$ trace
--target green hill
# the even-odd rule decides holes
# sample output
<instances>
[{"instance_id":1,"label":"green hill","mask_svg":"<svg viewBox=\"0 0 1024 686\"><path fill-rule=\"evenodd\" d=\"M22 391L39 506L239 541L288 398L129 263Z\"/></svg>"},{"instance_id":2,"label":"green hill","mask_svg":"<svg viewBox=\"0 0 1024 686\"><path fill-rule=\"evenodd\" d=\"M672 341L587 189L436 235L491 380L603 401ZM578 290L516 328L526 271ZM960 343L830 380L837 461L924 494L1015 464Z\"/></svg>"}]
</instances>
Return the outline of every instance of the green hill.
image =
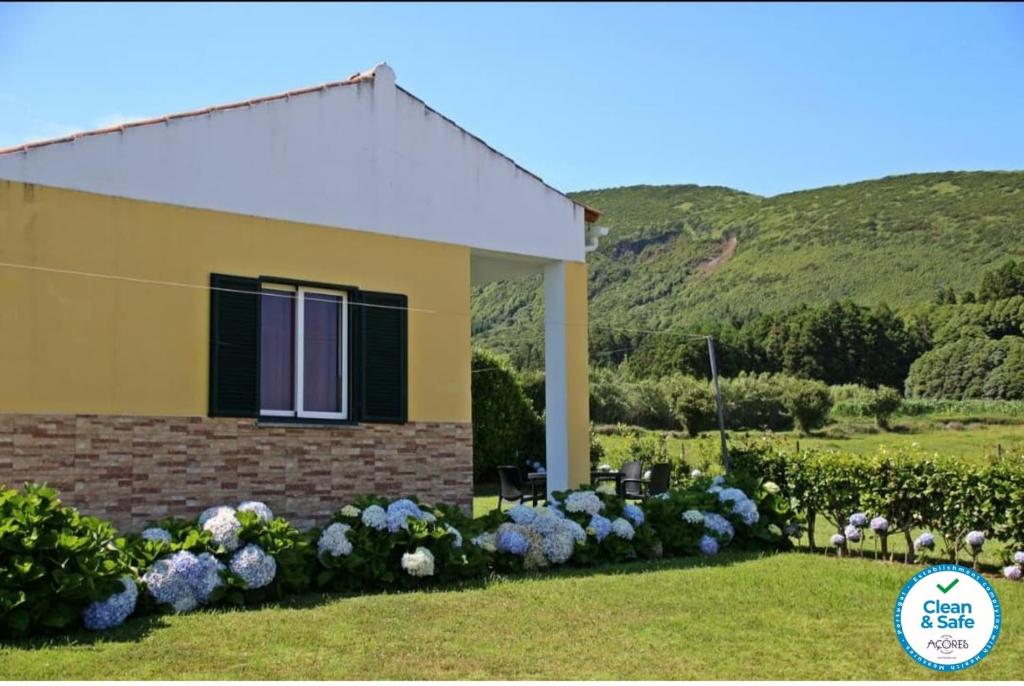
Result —
<instances>
[{"instance_id":1,"label":"green hill","mask_svg":"<svg viewBox=\"0 0 1024 686\"><path fill-rule=\"evenodd\" d=\"M1024 256L1024 172L950 172L907 175L765 197L721 187L680 186L638 186L577 192L571 196L602 211L601 224L611 229L597 251L589 256L591 326L663 330L729 318L734 320L808 303L847 298L868 306L884 302L904 312L933 301L937 289L951 287L958 292L977 289L980 273L1010 256ZM490 284L473 294L473 329L477 343L516 353L520 361L539 362L541 343L539 279Z\"/></svg>"}]
</instances>

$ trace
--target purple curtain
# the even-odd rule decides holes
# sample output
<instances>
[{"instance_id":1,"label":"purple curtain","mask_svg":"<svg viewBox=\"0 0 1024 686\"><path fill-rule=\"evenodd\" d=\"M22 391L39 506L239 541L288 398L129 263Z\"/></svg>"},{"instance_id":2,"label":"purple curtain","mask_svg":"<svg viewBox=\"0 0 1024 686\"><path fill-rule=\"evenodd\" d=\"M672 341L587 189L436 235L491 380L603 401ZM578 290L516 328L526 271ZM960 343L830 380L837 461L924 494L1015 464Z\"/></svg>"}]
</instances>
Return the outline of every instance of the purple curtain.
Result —
<instances>
[{"instance_id":1,"label":"purple curtain","mask_svg":"<svg viewBox=\"0 0 1024 686\"><path fill-rule=\"evenodd\" d=\"M294 350L295 294L291 292L277 291L270 289L264 289L264 294L261 298L261 347L260 353L261 410L294 410Z\"/></svg>"},{"instance_id":2,"label":"purple curtain","mask_svg":"<svg viewBox=\"0 0 1024 686\"><path fill-rule=\"evenodd\" d=\"M303 406L305 411L328 412L341 412L340 348L341 298L320 293L306 293L304 297L304 349Z\"/></svg>"}]
</instances>

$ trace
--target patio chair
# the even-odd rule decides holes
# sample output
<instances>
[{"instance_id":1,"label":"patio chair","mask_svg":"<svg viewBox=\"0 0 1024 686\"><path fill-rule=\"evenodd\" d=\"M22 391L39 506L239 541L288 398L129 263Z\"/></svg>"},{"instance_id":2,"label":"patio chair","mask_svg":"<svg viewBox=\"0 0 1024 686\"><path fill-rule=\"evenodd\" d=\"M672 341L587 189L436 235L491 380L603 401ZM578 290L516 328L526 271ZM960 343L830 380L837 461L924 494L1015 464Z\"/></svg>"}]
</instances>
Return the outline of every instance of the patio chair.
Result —
<instances>
[{"instance_id":1,"label":"patio chair","mask_svg":"<svg viewBox=\"0 0 1024 686\"><path fill-rule=\"evenodd\" d=\"M671 465L667 463L658 463L651 466L650 475L647 485L647 496L656 496L668 491L670 486Z\"/></svg>"},{"instance_id":2,"label":"patio chair","mask_svg":"<svg viewBox=\"0 0 1024 686\"><path fill-rule=\"evenodd\" d=\"M519 469L512 465L503 465L497 467L499 477L500 487L498 498L498 508L500 511L503 499L515 503L521 503L532 497L523 491L520 479Z\"/></svg>"},{"instance_id":3,"label":"patio chair","mask_svg":"<svg viewBox=\"0 0 1024 686\"><path fill-rule=\"evenodd\" d=\"M622 496L627 499L642 499L644 495L643 466L641 461L629 461L623 463L620 470L623 475L621 480Z\"/></svg>"}]
</instances>

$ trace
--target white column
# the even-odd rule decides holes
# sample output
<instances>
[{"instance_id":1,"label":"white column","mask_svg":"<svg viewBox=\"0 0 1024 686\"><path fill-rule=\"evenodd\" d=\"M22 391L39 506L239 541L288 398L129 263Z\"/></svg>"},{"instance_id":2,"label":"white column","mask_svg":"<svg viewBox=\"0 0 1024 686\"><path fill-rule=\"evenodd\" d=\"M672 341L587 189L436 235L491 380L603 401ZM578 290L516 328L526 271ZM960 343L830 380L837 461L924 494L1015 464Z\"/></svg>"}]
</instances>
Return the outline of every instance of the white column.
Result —
<instances>
[{"instance_id":1,"label":"white column","mask_svg":"<svg viewBox=\"0 0 1024 686\"><path fill-rule=\"evenodd\" d=\"M544 325L547 481L548 495L555 491L566 490L569 485L568 384L566 326L568 315L566 305L566 266L563 261L544 266Z\"/></svg>"}]
</instances>

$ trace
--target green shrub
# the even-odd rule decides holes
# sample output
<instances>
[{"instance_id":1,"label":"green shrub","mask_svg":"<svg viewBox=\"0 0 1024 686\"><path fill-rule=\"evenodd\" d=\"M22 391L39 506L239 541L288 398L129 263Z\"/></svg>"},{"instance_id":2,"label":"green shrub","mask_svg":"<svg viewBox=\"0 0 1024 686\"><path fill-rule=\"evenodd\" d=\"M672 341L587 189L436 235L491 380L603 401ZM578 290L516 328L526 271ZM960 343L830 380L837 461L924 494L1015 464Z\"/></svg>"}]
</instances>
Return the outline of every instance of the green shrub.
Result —
<instances>
[{"instance_id":1,"label":"green shrub","mask_svg":"<svg viewBox=\"0 0 1024 686\"><path fill-rule=\"evenodd\" d=\"M716 411L715 399L710 386L708 382L690 377L676 376L670 378L666 383L671 390L672 402L672 409L679 425L683 427L691 437L714 426Z\"/></svg>"},{"instance_id":2,"label":"green shrub","mask_svg":"<svg viewBox=\"0 0 1024 686\"><path fill-rule=\"evenodd\" d=\"M593 422L603 424L634 424L636 414L630 394L629 385L621 375L610 369L591 369L590 374L590 388L589 392L590 412L590 417Z\"/></svg>"},{"instance_id":3,"label":"green shrub","mask_svg":"<svg viewBox=\"0 0 1024 686\"><path fill-rule=\"evenodd\" d=\"M832 405L832 399L827 386L823 383L815 381L793 379L786 383L783 393L783 401L795 424L804 434L824 425L828 418Z\"/></svg>"},{"instance_id":4,"label":"green shrub","mask_svg":"<svg viewBox=\"0 0 1024 686\"><path fill-rule=\"evenodd\" d=\"M867 411L875 418L877 424L880 428L889 429L889 418L899 409L902 402L902 397L898 390L888 387L883 386L873 391L866 407Z\"/></svg>"},{"instance_id":5,"label":"green shrub","mask_svg":"<svg viewBox=\"0 0 1024 686\"><path fill-rule=\"evenodd\" d=\"M519 372L519 381L525 395L529 399L534 410L538 415L543 416L546 406L546 402L545 375L543 371L531 370L528 370Z\"/></svg>"},{"instance_id":6,"label":"green shrub","mask_svg":"<svg viewBox=\"0 0 1024 686\"><path fill-rule=\"evenodd\" d=\"M906 384L907 394L913 397L954 399L959 400L978 398L1005 400L1024 400L1024 337L1006 336L997 340L980 337L962 338L938 347L924 354L911 365Z\"/></svg>"},{"instance_id":7,"label":"green shrub","mask_svg":"<svg viewBox=\"0 0 1024 686\"><path fill-rule=\"evenodd\" d=\"M62 503L54 490L38 485L26 485L22 491L0 490L0 636L19 636L46 631L69 629L80 625L81 612L91 602L103 599L122 589L120 578L131 572L124 550L124 540L117 538L113 527L108 523L92 517L82 516L77 510Z\"/></svg>"},{"instance_id":8,"label":"green shrub","mask_svg":"<svg viewBox=\"0 0 1024 686\"><path fill-rule=\"evenodd\" d=\"M741 374L731 379L725 378L721 379L721 390L725 406L726 424L731 429L757 429L780 430L791 428L793 421L786 408L784 400L784 391L787 385L793 381L790 377L772 374Z\"/></svg>"},{"instance_id":9,"label":"green shrub","mask_svg":"<svg viewBox=\"0 0 1024 686\"><path fill-rule=\"evenodd\" d=\"M472 414L473 420L474 480L496 479L496 466L504 464L520 464L527 458L540 458L544 453L544 434L543 423L519 384L517 376L505 359L486 351L475 350L472 359Z\"/></svg>"}]
</instances>

